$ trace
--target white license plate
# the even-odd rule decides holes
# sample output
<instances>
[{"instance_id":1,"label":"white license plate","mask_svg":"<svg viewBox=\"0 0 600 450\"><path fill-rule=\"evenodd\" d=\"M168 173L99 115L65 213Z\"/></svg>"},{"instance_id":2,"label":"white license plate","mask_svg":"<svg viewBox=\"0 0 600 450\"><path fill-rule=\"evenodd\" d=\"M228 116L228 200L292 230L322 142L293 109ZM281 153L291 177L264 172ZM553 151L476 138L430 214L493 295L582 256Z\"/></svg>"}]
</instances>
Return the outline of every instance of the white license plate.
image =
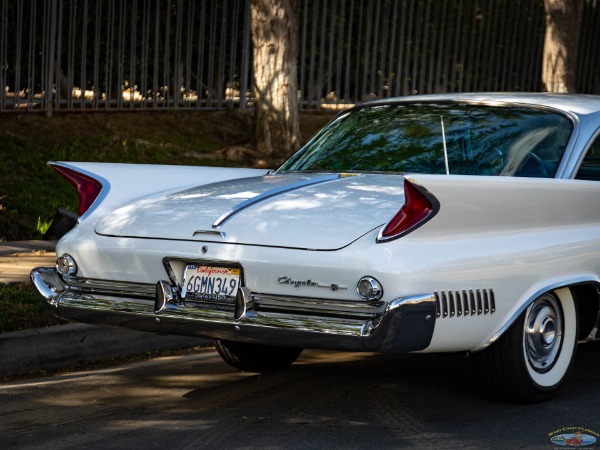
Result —
<instances>
[{"instance_id":1,"label":"white license plate","mask_svg":"<svg viewBox=\"0 0 600 450\"><path fill-rule=\"evenodd\" d=\"M185 269L183 279L181 297L185 299L211 300L226 301L235 298L239 287L241 270L237 268L220 267L216 266L188 264Z\"/></svg>"}]
</instances>

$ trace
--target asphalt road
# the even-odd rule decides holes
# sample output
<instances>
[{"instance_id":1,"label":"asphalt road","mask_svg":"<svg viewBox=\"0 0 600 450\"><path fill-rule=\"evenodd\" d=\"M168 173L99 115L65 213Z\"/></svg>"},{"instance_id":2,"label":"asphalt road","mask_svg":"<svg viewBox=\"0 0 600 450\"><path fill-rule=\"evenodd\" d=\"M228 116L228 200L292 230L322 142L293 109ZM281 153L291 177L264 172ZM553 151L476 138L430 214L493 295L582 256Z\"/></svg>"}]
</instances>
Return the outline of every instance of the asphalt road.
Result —
<instances>
[{"instance_id":1,"label":"asphalt road","mask_svg":"<svg viewBox=\"0 0 600 450\"><path fill-rule=\"evenodd\" d=\"M134 449L167 448L190 449L202 448L271 449L370 448L561 448L551 443L550 434L566 427L574 426L600 433L600 343L581 345L573 373L557 399L537 405L514 405L498 402L487 397L472 360L456 355L381 355L307 351L291 369L270 375L240 373L228 367L212 349L97 370L36 379L14 380L0 383L0 449L7 449Z\"/></svg>"}]
</instances>

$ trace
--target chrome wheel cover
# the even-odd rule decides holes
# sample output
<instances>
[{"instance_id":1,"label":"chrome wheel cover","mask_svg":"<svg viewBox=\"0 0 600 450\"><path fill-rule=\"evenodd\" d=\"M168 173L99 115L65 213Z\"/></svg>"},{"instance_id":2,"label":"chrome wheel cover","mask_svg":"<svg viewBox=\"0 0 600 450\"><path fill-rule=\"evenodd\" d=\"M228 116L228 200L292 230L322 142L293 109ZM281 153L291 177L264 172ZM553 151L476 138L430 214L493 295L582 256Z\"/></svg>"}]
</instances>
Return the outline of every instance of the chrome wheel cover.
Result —
<instances>
[{"instance_id":1,"label":"chrome wheel cover","mask_svg":"<svg viewBox=\"0 0 600 450\"><path fill-rule=\"evenodd\" d=\"M563 334L563 320L562 311L558 300L552 296L548 295L544 295L533 302L527 310L524 325L524 346L525 356L529 365L538 373L544 373L550 370L558 358L561 349Z\"/></svg>"}]
</instances>

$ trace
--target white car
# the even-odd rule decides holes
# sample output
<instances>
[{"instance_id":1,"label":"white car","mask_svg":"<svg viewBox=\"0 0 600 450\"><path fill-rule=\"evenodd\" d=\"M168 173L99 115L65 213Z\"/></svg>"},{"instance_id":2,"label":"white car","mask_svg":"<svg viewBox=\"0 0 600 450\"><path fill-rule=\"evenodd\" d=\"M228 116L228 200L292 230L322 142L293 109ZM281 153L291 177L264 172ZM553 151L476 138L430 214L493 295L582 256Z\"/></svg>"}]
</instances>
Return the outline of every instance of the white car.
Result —
<instances>
[{"instance_id":1,"label":"white car","mask_svg":"<svg viewBox=\"0 0 600 450\"><path fill-rule=\"evenodd\" d=\"M33 269L31 280L57 316L71 320L120 326L163 334L177 334L213 338L224 361L241 370L264 371L288 367L305 348L387 352L469 352L478 358L495 393L510 401L533 402L549 398L563 383L572 364L578 341L598 338L600 246L600 97L539 94L457 94L390 99L364 104L343 112L277 170L58 162L49 164L79 191L79 224L57 243L57 267Z\"/></svg>"}]
</instances>

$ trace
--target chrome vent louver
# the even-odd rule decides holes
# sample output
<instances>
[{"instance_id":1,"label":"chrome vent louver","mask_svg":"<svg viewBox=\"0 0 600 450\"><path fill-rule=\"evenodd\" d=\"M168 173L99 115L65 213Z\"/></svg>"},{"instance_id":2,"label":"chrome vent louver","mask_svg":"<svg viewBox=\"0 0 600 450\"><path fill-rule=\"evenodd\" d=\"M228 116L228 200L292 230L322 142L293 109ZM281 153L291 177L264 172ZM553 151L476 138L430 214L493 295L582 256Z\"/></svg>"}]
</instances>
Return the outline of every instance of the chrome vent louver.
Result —
<instances>
[{"instance_id":1,"label":"chrome vent louver","mask_svg":"<svg viewBox=\"0 0 600 450\"><path fill-rule=\"evenodd\" d=\"M495 313L495 297L492 289L475 289L477 290L445 291L435 292L437 318L441 318L467 316L476 316Z\"/></svg>"}]
</instances>

